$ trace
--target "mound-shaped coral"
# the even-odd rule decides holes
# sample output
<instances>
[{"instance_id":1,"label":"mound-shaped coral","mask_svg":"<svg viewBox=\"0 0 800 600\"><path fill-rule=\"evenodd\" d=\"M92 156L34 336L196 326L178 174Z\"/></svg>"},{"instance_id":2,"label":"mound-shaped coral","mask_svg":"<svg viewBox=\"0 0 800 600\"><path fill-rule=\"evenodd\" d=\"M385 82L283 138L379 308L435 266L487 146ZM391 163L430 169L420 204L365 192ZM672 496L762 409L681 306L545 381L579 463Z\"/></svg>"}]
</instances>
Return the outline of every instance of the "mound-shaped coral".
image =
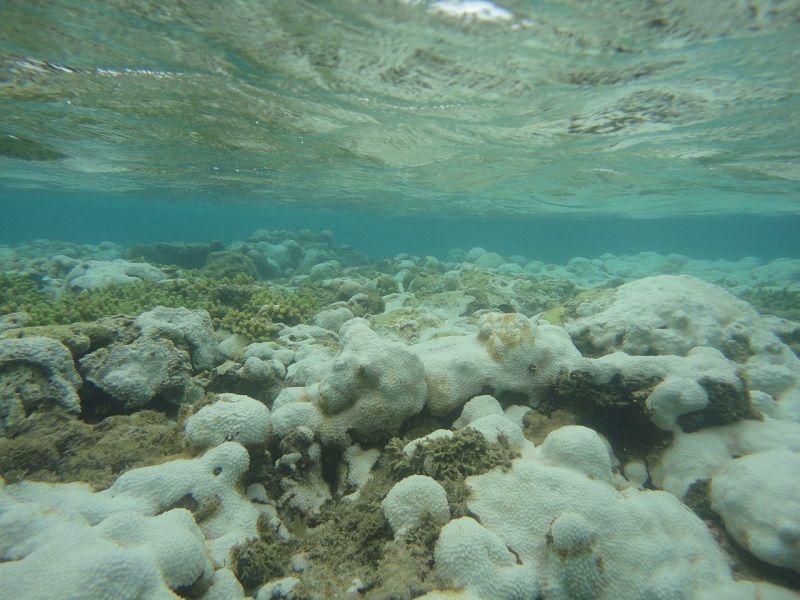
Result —
<instances>
[{"instance_id":1,"label":"mound-shaped coral","mask_svg":"<svg viewBox=\"0 0 800 600\"><path fill-rule=\"evenodd\" d=\"M18 339L0 339L0 431L24 418L39 405L55 404L70 412L79 412L81 407L77 391L82 382L74 367L72 356L67 348L57 341L47 337L29 337Z\"/></svg>"},{"instance_id":2,"label":"mound-shaped coral","mask_svg":"<svg viewBox=\"0 0 800 600\"><path fill-rule=\"evenodd\" d=\"M318 432L324 443L344 447L349 445L351 436L358 439L377 439L397 431L404 420L420 412L424 406L426 389L424 370L418 357L401 344L382 339L373 331L364 319L353 319L342 327L340 334L341 350L335 358L329 372L319 384L310 386L298 394L288 387L276 401L272 418L273 424L279 435L300 424L311 426Z\"/></svg>"},{"instance_id":3,"label":"mound-shaped coral","mask_svg":"<svg viewBox=\"0 0 800 600\"><path fill-rule=\"evenodd\" d=\"M602 478L591 478L569 466L572 456L581 461L569 448L573 447L581 452L586 442L564 445L558 453L546 452L550 465L535 459L517 459L509 472L495 470L466 480L473 493L467 504L483 526L516 554L522 570L537 582L546 598L576 598L617 599L659 597L691 597L704 589L730 581L727 562L704 523L687 510L674 496L663 492L627 490L621 494ZM535 593L521 596L498 589L491 597L498 598L536 597ZM558 430L549 435L560 435Z\"/></svg>"}]
</instances>

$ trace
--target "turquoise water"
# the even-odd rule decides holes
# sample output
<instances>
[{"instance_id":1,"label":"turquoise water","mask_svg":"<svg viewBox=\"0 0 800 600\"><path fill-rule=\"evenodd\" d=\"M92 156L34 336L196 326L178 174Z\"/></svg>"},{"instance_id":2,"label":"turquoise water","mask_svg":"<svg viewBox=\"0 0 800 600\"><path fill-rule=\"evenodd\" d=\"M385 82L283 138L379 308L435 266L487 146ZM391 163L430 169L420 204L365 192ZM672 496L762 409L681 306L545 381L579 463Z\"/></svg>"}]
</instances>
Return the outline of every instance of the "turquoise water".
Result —
<instances>
[{"instance_id":1,"label":"turquoise water","mask_svg":"<svg viewBox=\"0 0 800 600\"><path fill-rule=\"evenodd\" d=\"M508 2L502 5L415 1L295 3L243 1L224 6L215 2L7 2L0 8L0 195L7 217L0 229L0 243L62 234L71 239L234 238L243 234L237 223L262 220L333 229L339 239L378 256L398 251L437 253L446 245L495 245L565 255L648 250L684 252L711 258L733 255L798 256L795 232L800 212L798 157L800 133L800 9L797 2ZM699 243L691 239L693 231L708 232Z\"/></svg>"},{"instance_id":2,"label":"turquoise water","mask_svg":"<svg viewBox=\"0 0 800 600\"><path fill-rule=\"evenodd\" d=\"M562 263L574 256L594 257L605 253L632 254L650 250L661 254L678 253L697 258L737 260L751 255L766 261L783 257L800 257L800 217L743 216L666 218L653 220L630 219L613 216L586 218L548 217L495 217L392 215L347 211L221 204L210 201L176 203L153 197L109 201L104 194L71 193L62 195L18 193L4 202L5 217L0 224L0 240L5 244L15 244L39 238L94 244L108 239L124 246L161 241L208 241L217 239L227 242L246 239L256 228L332 230L338 243L347 244L375 258L391 257L399 253L445 257L450 249L482 246L505 255L517 254L549 262Z\"/></svg>"}]
</instances>

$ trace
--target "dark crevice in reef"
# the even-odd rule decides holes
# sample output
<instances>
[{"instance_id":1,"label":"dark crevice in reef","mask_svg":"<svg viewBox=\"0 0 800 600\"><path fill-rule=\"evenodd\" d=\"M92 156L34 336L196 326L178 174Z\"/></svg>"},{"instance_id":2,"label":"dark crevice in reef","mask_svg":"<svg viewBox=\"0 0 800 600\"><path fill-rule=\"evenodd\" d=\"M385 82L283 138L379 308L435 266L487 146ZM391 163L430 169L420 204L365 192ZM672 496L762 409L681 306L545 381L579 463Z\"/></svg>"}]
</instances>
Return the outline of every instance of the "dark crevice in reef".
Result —
<instances>
[{"instance_id":1,"label":"dark crevice in reef","mask_svg":"<svg viewBox=\"0 0 800 600\"><path fill-rule=\"evenodd\" d=\"M548 400L539 407L539 412L549 415L557 409L563 409L580 416L580 423L599 432L607 437L619 459L624 462L632 458L645 458L652 454L654 448L661 448L671 440L671 434L656 427L650 420L645 404L646 399L661 380L655 376L642 379L628 377L619 371L607 382L601 383L595 380L590 372L579 370L565 371L559 376L547 395Z\"/></svg>"},{"instance_id":2,"label":"dark crevice in reef","mask_svg":"<svg viewBox=\"0 0 800 600\"><path fill-rule=\"evenodd\" d=\"M530 401L529 395L509 390L501 390L495 397L504 409L512 405L516 405L527 406Z\"/></svg>"},{"instance_id":3,"label":"dark crevice in reef","mask_svg":"<svg viewBox=\"0 0 800 600\"><path fill-rule=\"evenodd\" d=\"M205 387L207 392L220 393L231 393L248 396L263 402L269 407L277 394L273 393L270 386L260 381L250 381L240 378L234 369L222 370L224 369L214 369L211 373L208 383ZM235 367L240 368L239 363Z\"/></svg>"},{"instance_id":4,"label":"dark crevice in reef","mask_svg":"<svg viewBox=\"0 0 800 600\"><path fill-rule=\"evenodd\" d=\"M254 445L247 448L249 456L249 468L244 476L243 483L245 488L250 485L255 483L259 483L264 485L269 495L273 497L280 497L279 477L274 465L274 456L279 456L277 441L274 445Z\"/></svg>"},{"instance_id":5,"label":"dark crevice in reef","mask_svg":"<svg viewBox=\"0 0 800 600\"><path fill-rule=\"evenodd\" d=\"M81 412L78 418L89 424L98 424L110 416L130 414L134 414L140 410L149 410L161 413L172 419L176 419L180 411L180 406L168 400L168 394L159 394L144 406L133 411L126 411L118 400L94 384L86 378L79 392L81 404Z\"/></svg>"},{"instance_id":6,"label":"dark crevice in reef","mask_svg":"<svg viewBox=\"0 0 800 600\"><path fill-rule=\"evenodd\" d=\"M341 474L340 465L342 461L342 450L335 448L325 448L321 456L321 470L324 481L328 484L332 497L336 497L337 490L339 486L339 479Z\"/></svg>"},{"instance_id":7,"label":"dark crevice in reef","mask_svg":"<svg viewBox=\"0 0 800 600\"><path fill-rule=\"evenodd\" d=\"M707 407L701 410L683 414L678 417L678 423L683 431L689 433L708 427L725 425L745 419L761 420L760 414L752 409L747 391L746 386L737 387L703 377L698 383L706 390L709 402Z\"/></svg>"},{"instance_id":8,"label":"dark crevice in reef","mask_svg":"<svg viewBox=\"0 0 800 600\"><path fill-rule=\"evenodd\" d=\"M125 413L119 401L117 400L87 379L85 379L79 392L81 407L80 419L89 424L95 424L100 422L110 416L116 415L120 415Z\"/></svg>"},{"instance_id":9,"label":"dark crevice in reef","mask_svg":"<svg viewBox=\"0 0 800 600\"><path fill-rule=\"evenodd\" d=\"M435 417L431 415L427 405L421 412L405 420L396 437L400 437L410 439L416 439L424 436L438 429L446 428L450 428L452 424L460 415L461 407L454 411L443 417Z\"/></svg>"}]
</instances>

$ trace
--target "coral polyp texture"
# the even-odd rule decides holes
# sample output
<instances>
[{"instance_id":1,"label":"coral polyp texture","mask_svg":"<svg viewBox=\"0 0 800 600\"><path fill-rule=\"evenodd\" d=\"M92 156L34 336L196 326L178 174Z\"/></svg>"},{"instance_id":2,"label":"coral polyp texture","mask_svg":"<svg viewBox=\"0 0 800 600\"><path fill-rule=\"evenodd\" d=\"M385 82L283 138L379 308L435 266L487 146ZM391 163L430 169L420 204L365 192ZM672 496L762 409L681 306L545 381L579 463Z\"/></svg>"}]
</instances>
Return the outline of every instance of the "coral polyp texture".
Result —
<instances>
[{"instance_id":1,"label":"coral polyp texture","mask_svg":"<svg viewBox=\"0 0 800 600\"><path fill-rule=\"evenodd\" d=\"M271 599L600 600L797 598L800 587L800 327L783 301L800 292L792 273L800 273L800 263L708 262L673 255L574 259L559 266L479 248L452 251L446 258L402 256L375 262L335 244L330 233L258 231L244 242L82 246L44 241L0 250L0 596L12 598Z\"/></svg>"}]
</instances>

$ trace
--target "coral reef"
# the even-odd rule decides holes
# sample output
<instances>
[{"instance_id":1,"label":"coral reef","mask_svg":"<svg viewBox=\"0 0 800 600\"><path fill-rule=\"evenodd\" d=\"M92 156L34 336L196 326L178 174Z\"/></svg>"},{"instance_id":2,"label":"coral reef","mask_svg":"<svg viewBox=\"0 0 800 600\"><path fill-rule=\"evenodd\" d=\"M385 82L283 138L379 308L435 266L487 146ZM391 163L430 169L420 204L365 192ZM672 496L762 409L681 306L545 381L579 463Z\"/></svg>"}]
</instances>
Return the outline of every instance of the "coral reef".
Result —
<instances>
[{"instance_id":1,"label":"coral reef","mask_svg":"<svg viewBox=\"0 0 800 600\"><path fill-rule=\"evenodd\" d=\"M165 457L178 454L184 449L176 423L163 414L148 410L139 411L131 415L119 415L111 416L96 424L85 423L73 415L57 409L40 410L24 421L5 430L5 437L0 438L0 472L7 482L16 482L24 479L49 482L85 481L100 489L106 488L125 471L158 462Z\"/></svg>"},{"instance_id":2,"label":"coral reef","mask_svg":"<svg viewBox=\"0 0 800 600\"><path fill-rule=\"evenodd\" d=\"M293 324L310 318L315 310L327 303L327 296L317 297L312 287L307 285L294 292L272 285L255 284L245 276L218 280L185 272L180 277L160 282L136 282L127 285L85 290L79 293L65 289L55 296L41 291L34 280L23 275L0 274L0 314L21 312L27 315L27 325L71 324L81 321L92 321L119 314L136 315L159 306L192 309L206 309L216 325L236 333L245 334L253 340L268 339L276 332L275 322Z\"/></svg>"},{"instance_id":3,"label":"coral reef","mask_svg":"<svg viewBox=\"0 0 800 600\"><path fill-rule=\"evenodd\" d=\"M93 246L39 241L0 252L0 587L15 597L124 597L215 599L494 599L787 598L797 596L800 432L800 325L774 314L790 316L800 261L695 261L678 255L580 258L556 266L480 248L453 251L445 258L404 254L374 262L334 243L329 232L258 231L240 243L161 243L125 249L110 243Z\"/></svg>"},{"instance_id":4,"label":"coral reef","mask_svg":"<svg viewBox=\"0 0 800 600\"><path fill-rule=\"evenodd\" d=\"M199 269L205 265L210 253L224 250L224 244L218 241L208 243L164 242L149 244L135 244L128 251L129 258L135 261L140 260L159 265L172 265L187 269Z\"/></svg>"},{"instance_id":5,"label":"coral reef","mask_svg":"<svg viewBox=\"0 0 800 600\"><path fill-rule=\"evenodd\" d=\"M74 367L72 356L67 348L57 341L47 337L36 336L17 339L0 339L0 431L21 421L41 406L57 405L71 412L79 412L81 408L77 390L83 382Z\"/></svg>"}]
</instances>

